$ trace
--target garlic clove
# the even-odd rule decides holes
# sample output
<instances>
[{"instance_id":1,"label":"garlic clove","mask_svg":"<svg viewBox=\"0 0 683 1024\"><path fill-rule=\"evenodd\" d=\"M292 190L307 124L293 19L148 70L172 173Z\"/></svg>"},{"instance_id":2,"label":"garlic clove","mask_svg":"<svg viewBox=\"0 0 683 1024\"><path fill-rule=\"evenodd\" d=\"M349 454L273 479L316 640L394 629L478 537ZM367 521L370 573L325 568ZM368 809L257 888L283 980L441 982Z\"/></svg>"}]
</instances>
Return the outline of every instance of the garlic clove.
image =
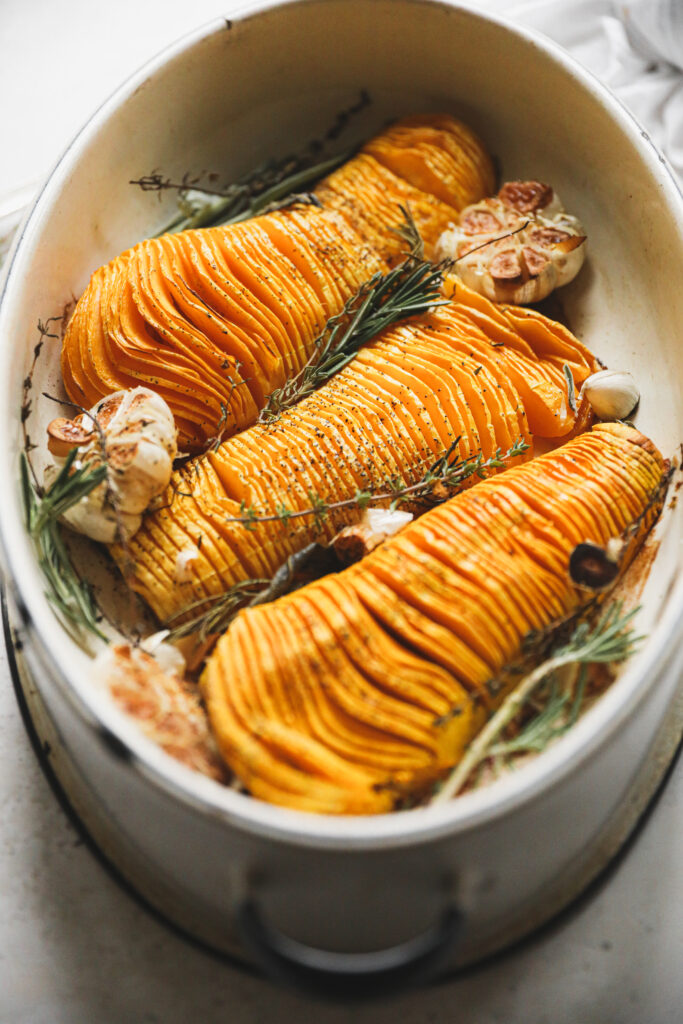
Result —
<instances>
[{"instance_id":1,"label":"garlic clove","mask_svg":"<svg viewBox=\"0 0 683 1024\"><path fill-rule=\"evenodd\" d=\"M503 206L522 214L533 214L542 210L544 213L555 212L560 208L559 201L552 187L544 183L535 181L513 181L505 183L501 188L498 194L498 198Z\"/></svg>"},{"instance_id":2,"label":"garlic clove","mask_svg":"<svg viewBox=\"0 0 683 1024\"><path fill-rule=\"evenodd\" d=\"M189 768L225 783L229 782L229 777L218 755L205 712L202 707L197 687L187 683L177 673L165 671L156 660L139 647L134 647L126 643L108 645L92 663L91 679L98 689L109 696L140 732L157 744L169 755Z\"/></svg>"},{"instance_id":3,"label":"garlic clove","mask_svg":"<svg viewBox=\"0 0 683 1024\"><path fill-rule=\"evenodd\" d=\"M585 381L582 388L580 397L585 397L596 415L603 420L619 420L627 418L635 409L640 399L640 393L632 375L625 371L603 370L590 375Z\"/></svg>"},{"instance_id":4,"label":"garlic clove","mask_svg":"<svg viewBox=\"0 0 683 1024\"><path fill-rule=\"evenodd\" d=\"M141 526L142 516L138 514L121 513L117 517L113 509L94 506L84 503L66 512L61 519L74 530L98 542L109 544L121 541L125 542L131 538Z\"/></svg>"},{"instance_id":5,"label":"garlic clove","mask_svg":"<svg viewBox=\"0 0 683 1024\"><path fill-rule=\"evenodd\" d=\"M389 536L394 535L414 519L413 513L411 513L397 509L393 510L381 508L365 508L361 521L367 524L374 533L379 533Z\"/></svg>"},{"instance_id":6,"label":"garlic clove","mask_svg":"<svg viewBox=\"0 0 683 1024\"><path fill-rule=\"evenodd\" d=\"M593 590L601 590L611 585L616 579L620 571L620 565L619 560L614 558L610 552L610 547L605 548L591 541L585 541L576 545L571 554L569 564L569 574L571 579L576 585ZM613 545L611 551L616 550Z\"/></svg>"},{"instance_id":7,"label":"garlic clove","mask_svg":"<svg viewBox=\"0 0 683 1024\"><path fill-rule=\"evenodd\" d=\"M339 561L344 565L349 565L360 560L389 538L397 533L413 519L413 514L404 511L379 508L366 508L360 521L341 530L332 541L332 546Z\"/></svg>"},{"instance_id":8,"label":"garlic clove","mask_svg":"<svg viewBox=\"0 0 683 1024\"><path fill-rule=\"evenodd\" d=\"M81 421L83 417L79 417L75 420L70 420L64 417L59 417L49 423L47 428L48 438L48 449L55 457L65 458L74 447L78 447L88 443L92 440L93 432L85 428Z\"/></svg>"}]
</instances>

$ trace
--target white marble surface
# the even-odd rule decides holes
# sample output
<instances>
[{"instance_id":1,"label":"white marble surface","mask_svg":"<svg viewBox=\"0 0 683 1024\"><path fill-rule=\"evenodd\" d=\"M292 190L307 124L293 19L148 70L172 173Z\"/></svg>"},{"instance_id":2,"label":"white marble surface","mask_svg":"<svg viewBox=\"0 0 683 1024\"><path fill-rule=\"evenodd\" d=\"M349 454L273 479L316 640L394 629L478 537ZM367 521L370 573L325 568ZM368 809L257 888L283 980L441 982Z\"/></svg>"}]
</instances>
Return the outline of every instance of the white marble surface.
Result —
<instances>
[{"instance_id":1,"label":"white marble surface","mask_svg":"<svg viewBox=\"0 0 683 1024\"><path fill-rule=\"evenodd\" d=\"M28 742L2 655L0 671L0 1024L183 1024L188 1021L279 1024L307 1016L322 1024L362 1021L416 1024L674 1024L681 1020L683 940L683 773L679 766L644 829L607 881L575 910L536 938L488 965L438 987L363 1010L311 1005L199 950L163 926L121 889L78 837L52 794ZM0 195L39 179L83 119L131 70L184 31L216 15L228 14L237 4L212 0L122 0L106 4L89 0L0 0L0 137L3 143L0 165ZM504 0L489 0L479 6L506 12L514 6ZM539 2L523 4L531 18Z\"/></svg>"}]
</instances>

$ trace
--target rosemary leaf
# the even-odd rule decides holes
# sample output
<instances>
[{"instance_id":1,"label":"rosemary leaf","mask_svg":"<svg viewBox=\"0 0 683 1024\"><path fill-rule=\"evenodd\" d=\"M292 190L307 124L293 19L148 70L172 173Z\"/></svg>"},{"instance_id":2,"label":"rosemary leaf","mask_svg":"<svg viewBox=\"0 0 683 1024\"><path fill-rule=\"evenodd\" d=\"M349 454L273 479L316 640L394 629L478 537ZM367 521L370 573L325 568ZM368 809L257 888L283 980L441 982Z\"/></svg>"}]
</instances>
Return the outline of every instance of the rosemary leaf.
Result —
<instances>
[{"instance_id":1,"label":"rosemary leaf","mask_svg":"<svg viewBox=\"0 0 683 1024\"><path fill-rule=\"evenodd\" d=\"M586 621L577 626L567 643L557 648L552 655L538 666L515 687L474 740L432 800L434 804L446 802L457 795L480 764L495 753L509 752L495 742L505 727L514 720L536 690L554 672L566 665L586 666L599 663L614 664L627 659L644 637L634 635L630 623L638 609L622 614L622 602L616 601L611 603L592 628ZM572 713L574 718L578 715L577 697L582 699L585 680L582 673ZM551 741L546 729L545 742Z\"/></svg>"},{"instance_id":2,"label":"rosemary leaf","mask_svg":"<svg viewBox=\"0 0 683 1024\"><path fill-rule=\"evenodd\" d=\"M567 382L568 392L568 403L571 410L576 415L577 409L574 380L569 366L565 363L563 366L563 371Z\"/></svg>"}]
</instances>

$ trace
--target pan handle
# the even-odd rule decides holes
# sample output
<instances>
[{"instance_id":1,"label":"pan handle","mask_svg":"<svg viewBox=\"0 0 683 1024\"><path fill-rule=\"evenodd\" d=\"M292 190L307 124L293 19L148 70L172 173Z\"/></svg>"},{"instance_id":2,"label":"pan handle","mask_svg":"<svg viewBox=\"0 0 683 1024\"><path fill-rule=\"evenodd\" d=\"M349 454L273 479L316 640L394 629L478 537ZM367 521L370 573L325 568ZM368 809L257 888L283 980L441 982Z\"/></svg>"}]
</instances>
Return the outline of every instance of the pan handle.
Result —
<instances>
[{"instance_id":1,"label":"pan handle","mask_svg":"<svg viewBox=\"0 0 683 1024\"><path fill-rule=\"evenodd\" d=\"M341 953L311 947L286 935L265 921L253 897L248 897L238 906L237 919L244 943L264 972L272 978L311 995L338 1001L357 1001L393 995L404 989L429 981L444 967L462 931L463 915L455 906L447 907L437 922L428 930L401 944L382 950L363 953Z\"/></svg>"}]
</instances>

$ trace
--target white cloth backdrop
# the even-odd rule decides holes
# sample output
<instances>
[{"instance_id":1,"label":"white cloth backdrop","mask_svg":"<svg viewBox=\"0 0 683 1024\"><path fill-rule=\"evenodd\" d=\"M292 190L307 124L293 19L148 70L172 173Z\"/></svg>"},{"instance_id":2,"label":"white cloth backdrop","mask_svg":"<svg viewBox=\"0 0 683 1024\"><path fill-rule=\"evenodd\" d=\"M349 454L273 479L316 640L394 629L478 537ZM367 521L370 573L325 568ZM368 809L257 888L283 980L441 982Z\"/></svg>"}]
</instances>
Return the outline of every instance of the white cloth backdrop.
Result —
<instances>
[{"instance_id":1,"label":"white cloth backdrop","mask_svg":"<svg viewBox=\"0 0 683 1024\"><path fill-rule=\"evenodd\" d=\"M632 0L626 3L615 0L529 0L521 3L495 2L496 13L506 14L542 31L565 47L614 92L639 120L668 159L683 183L683 0ZM487 10L490 5L484 2L476 6Z\"/></svg>"}]
</instances>

